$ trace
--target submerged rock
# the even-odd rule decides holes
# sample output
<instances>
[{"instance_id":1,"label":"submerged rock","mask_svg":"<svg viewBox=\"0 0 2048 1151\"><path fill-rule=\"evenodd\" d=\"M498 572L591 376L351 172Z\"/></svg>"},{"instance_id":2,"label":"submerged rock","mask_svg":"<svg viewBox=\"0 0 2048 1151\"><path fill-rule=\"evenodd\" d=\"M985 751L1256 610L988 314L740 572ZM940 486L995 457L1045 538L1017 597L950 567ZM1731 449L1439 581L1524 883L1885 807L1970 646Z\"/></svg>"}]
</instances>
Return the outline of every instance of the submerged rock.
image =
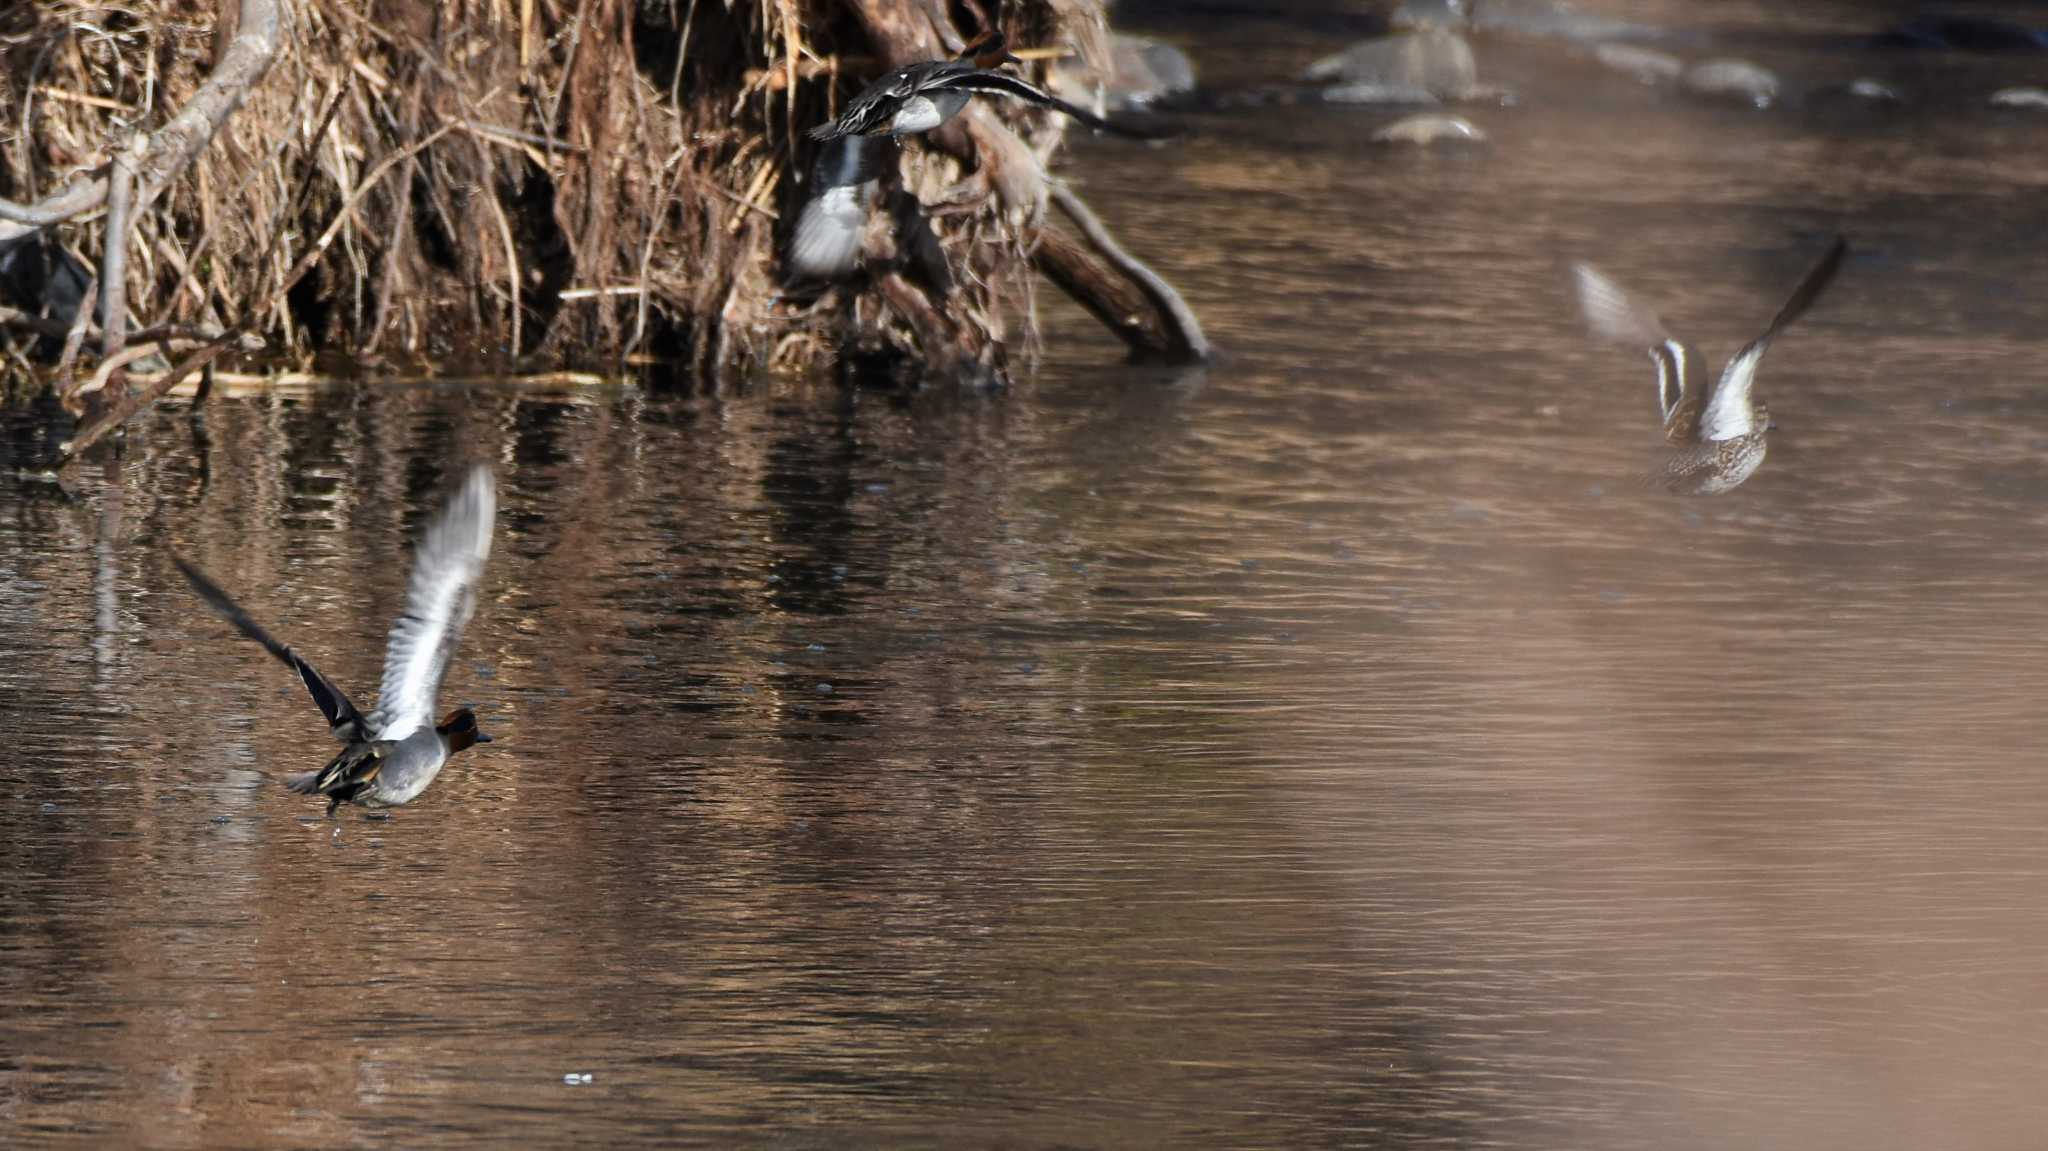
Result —
<instances>
[{"instance_id":1,"label":"submerged rock","mask_svg":"<svg viewBox=\"0 0 2048 1151\"><path fill-rule=\"evenodd\" d=\"M1990 97L1990 102L1994 107L2036 109L2048 109L2048 89L2036 87L2014 87L2000 90Z\"/></svg>"},{"instance_id":2,"label":"submerged rock","mask_svg":"<svg viewBox=\"0 0 2048 1151\"><path fill-rule=\"evenodd\" d=\"M1452 32L1432 31L1363 41L1338 54L1317 61L1304 72L1304 79L1324 83L1337 82L1351 87L1419 90L1438 100L1453 100L1466 97L1478 89L1476 61L1468 41Z\"/></svg>"},{"instance_id":3,"label":"submerged rock","mask_svg":"<svg viewBox=\"0 0 2048 1151\"><path fill-rule=\"evenodd\" d=\"M1425 89L1409 86L1394 86L1375 84L1345 84L1323 89L1322 96L1326 102L1344 104L1432 105L1442 103L1435 95Z\"/></svg>"},{"instance_id":4,"label":"submerged rock","mask_svg":"<svg viewBox=\"0 0 2048 1151\"><path fill-rule=\"evenodd\" d=\"M1684 75L1684 87L1695 95L1716 99L1738 99L1760 108L1768 107L1777 99L1780 83L1774 73L1748 61L1737 59L1725 58L1706 61L1693 67Z\"/></svg>"},{"instance_id":5,"label":"submerged rock","mask_svg":"<svg viewBox=\"0 0 2048 1151\"><path fill-rule=\"evenodd\" d=\"M1847 83L1831 84L1807 91L1802 102L1809 110L1832 117L1849 117L1848 123L1867 122L1874 116L1883 116L1902 106L1906 101L1902 94L1885 82L1869 77L1861 77Z\"/></svg>"},{"instance_id":6,"label":"submerged rock","mask_svg":"<svg viewBox=\"0 0 2048 1151\"><path fill-rule=\"evenodd\" d=\"M1448 142L1473 143L1485 142L1488 138L1486 133L1461 117L1438 113L1420 113L1402 118L1372 133L1371 140L1376 143L1426 146Z\"/></svg>"},{"instance_id":7,"label":"submerged rock","mask_svg":"<svg viewBox=\"0 0 2048 1151\"><path fill-rule=\"evenodd\" d=\"M1684 62L1678 57L1665 52L1629 44L1613 43L1601 43L1595 50L1595 58L1602 65L1625 74L1645 84L1675 83L1684 72Z\"/></svg>"},{"instance_id":8,"label":"submerged rock","mask_svg":"<svg viewBox=\"0 0 2048 1151\"><path fill-rule=\"evenodd\" d=\"M1053 90L1065 100L1092 108L1099 98L1104 109L1116 111L1149 106L1194 91L1197 81L1193 63L1181 49L1148 38L1118 33L1112 35L1112 53L1107 71L1076 64L1059 66L1053 76Z\"/></svg>"}]
</instances>

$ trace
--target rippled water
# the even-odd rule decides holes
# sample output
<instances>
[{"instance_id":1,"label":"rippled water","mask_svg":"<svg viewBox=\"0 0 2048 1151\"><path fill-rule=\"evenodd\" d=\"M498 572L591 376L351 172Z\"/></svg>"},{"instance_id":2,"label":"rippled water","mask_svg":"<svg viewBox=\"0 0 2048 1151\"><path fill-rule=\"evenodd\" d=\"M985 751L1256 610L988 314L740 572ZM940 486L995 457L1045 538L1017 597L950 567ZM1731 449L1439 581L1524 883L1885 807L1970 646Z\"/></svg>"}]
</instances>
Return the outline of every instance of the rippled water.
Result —
<instances>
[{"instance_id":1,"label":"rippled water","mask_svg":"<svg viewBox=\"0 0 2048 1151\"><path fill-rule=\"evenodd\" d=\"M1802 102L1764 114L1693 106L1584 69L1553 49L1483 43L1480 64L1523 102L1473 110L1492 146L1419 156L1366 149L1373 111L1240 109L1200 116L1201 136L1159 151L1086 143L1074 168L1101 213L1188 292L1227 355L1204 373L1124 369L1082 316L1053 309L1050 361L1011 395L903 395L771 381L715 397L604 389L381 387L262 393L158 410L127 451L70 481L0 492L0 1143L218 1148L367 1145L2026 1147L2048 1123L2036 1078L2048 1041L2048 782L2037 750L2048 683L2048 416L2036 282L2048 119L1994 114L1957 95L1878 115ZM190 596L169 557L191 556L358 696L370 694L416 528L467 458L494 460L502 482L499 542L446 698L475 703L498 742L466 754L412 807L328 824L277 782L329 750L295 683ZM1648 364L1580 336L1562 268L1594 257L1717 356L1750 337L1835 230L1857 247L1831 295L1771 353L1763 382L1780 429L1756 479L1719 500L1677 500L1637 483L1657 440ZM1338 43L1342 22L1194 18L1173 25L1222 85L1285 73ZM1836 41L1848 6L1814 8L1804 24L1731 3L1705 29L1797 76L1832 77L1888 65ZM1967 93L2022 63L1899 63Z\"/></svg>"}]
</instances>

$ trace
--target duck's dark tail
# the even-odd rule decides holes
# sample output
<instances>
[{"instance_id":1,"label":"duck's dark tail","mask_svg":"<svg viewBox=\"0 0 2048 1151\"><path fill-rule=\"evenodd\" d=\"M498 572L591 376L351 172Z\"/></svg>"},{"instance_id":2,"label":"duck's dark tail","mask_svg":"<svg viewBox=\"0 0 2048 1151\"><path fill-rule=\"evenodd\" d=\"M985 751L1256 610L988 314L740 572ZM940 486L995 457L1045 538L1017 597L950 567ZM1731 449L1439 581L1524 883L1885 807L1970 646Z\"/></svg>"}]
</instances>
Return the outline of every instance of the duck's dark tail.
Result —
<instances>
[{"instance_id":1,"label":"duck's dark tail","mask_svg":"<svg viewBox=\"0 0 2048 1151\"><path fill-rule=\"evenodd\" d=\"M286 788L295 793L305 795L319 794L320 790L320 779L325 769L317 769L289 776L284 780Z\"/></svg>"}]
</instances>

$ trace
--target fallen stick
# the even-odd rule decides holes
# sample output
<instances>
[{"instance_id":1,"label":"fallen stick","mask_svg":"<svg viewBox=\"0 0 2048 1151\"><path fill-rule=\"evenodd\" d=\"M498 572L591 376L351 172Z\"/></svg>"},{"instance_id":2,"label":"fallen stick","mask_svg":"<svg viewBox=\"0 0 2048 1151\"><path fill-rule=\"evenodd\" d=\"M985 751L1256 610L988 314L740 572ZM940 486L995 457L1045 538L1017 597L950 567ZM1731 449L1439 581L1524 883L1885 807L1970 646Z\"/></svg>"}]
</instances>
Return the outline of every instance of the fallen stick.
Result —
<instances>
[{"instance_id":1,"label":"fallen stick","mask_svg":"<svg viewBox=\"0 0 2048 1151\"><path fill-rule=\"evenodd\" d=\"M143 390L123 398L99 419L87 426L72 439L59 446L57 468L62 469L100 440L169 392L189 376L203 368L228 349L235 336L224 335L216 340L192 352L169 372Z\"/></svg>"},{"instance_id":2,"label":"fallen stick","mask_svg":"<svg viewBox=\"0 0 2048 1151\"><path fill-rule=\"evenodd\" d=\"M88 380L74 385L65 392L63 398L67 400L102 390L116 371L137 360L145 358L160 351L164 345L154 341L136 343L122 348L105 357Z\"/></svg>"}]
</instances>

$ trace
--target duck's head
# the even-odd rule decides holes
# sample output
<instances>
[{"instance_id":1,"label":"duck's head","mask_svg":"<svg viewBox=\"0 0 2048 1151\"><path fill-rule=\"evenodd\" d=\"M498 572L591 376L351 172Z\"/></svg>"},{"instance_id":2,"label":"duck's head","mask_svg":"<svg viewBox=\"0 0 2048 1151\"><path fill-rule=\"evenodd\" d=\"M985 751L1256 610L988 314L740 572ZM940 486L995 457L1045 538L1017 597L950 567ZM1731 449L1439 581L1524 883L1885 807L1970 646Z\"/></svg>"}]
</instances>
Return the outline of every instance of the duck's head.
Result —
<instances>
[{"instance_id":1,"label":"duck's head","mask_svg":"<svg viewBox=\"0 0 2048 1151\"><path fill-rule=\"evenodd\" d=\"M1006 64L1024 64L1022 60L1008 50L1006 35L998 28L991 28L968 45L961 55L972 60L977 68L991 70Z\"/></svg>"},{"instance_id":2,"label":"duck's head","mask_svg":"<svg viewBox=\"0 0 2048 1151\"><path fill-rule=\"evenodd\" d=\"M482 732L474 712L468 708L461 708L449 714L444 721L437 726L437 731L445 740L450 754L463 750L475 744L492 742L492 737Z\"/></svg>"}]
</instances>

